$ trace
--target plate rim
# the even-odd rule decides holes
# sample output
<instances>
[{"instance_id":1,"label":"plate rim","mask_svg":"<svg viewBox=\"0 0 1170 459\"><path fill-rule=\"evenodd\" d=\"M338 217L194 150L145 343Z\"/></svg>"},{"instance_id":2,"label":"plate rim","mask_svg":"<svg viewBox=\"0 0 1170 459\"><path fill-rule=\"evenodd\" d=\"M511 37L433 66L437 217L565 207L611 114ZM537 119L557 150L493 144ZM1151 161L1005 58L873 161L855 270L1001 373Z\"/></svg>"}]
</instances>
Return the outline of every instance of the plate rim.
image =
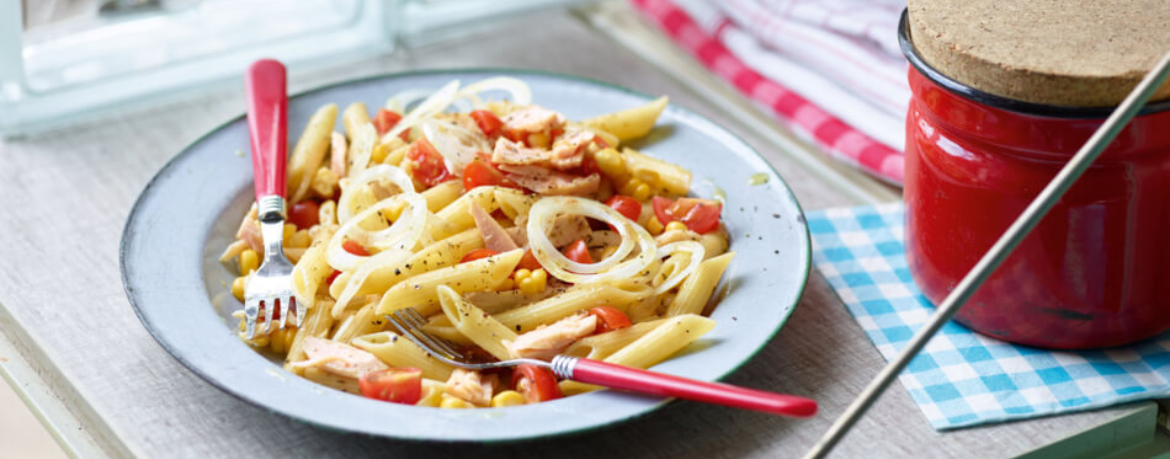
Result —
<instances>
[{"instance_id":1,"label":"plate rim","mask_svg":"<svg viewBox=\"0 0 1170 459\"><path fill-rule=\"evenodd\" d=\"M159 168L139 193L126 218L120 239L118 261L123 290L139 321L155 341L173 358L203 381L241 401L300 423L337 432L356 433L403 441L422 442L494 444L501 443L512 443L588 433L638 419L657 411L676 399L664 399L636 413L581 427L533 435L479 439L461 439L392 435L345 428L284 412L262 404L206 374L167 341L145 315L131 286L127 258L132 239L131 228L141 216L141 207L152 191L179 160L190 154L195 146L246 117L245 111L216 125L186 144ZM707 117L681 105L669 104L669 108L702 121L736 140L765 165L771 179L778 180L782 187L775 191L782 192L795 207L797 212L796 219L801 229L798 233L803 241L799 248L802 268L792 304L764 339L728 370L714 377L714 381L721 381L739 370L756 357L771 342L790 319L801 302L811 274L812 252L810 232L802 205L775 166L754 147L738 135ZM343 80L309 88L287 95L290 100L320 92L366 82L416 76L432 76L488 73L518 75L532 75L589 84L628 94L647 101L654 100L655 96L609 82L588 77L545 70L498 67L462 67L446 69L442 68L387 72Z\"/></svg>"}]
</instances>

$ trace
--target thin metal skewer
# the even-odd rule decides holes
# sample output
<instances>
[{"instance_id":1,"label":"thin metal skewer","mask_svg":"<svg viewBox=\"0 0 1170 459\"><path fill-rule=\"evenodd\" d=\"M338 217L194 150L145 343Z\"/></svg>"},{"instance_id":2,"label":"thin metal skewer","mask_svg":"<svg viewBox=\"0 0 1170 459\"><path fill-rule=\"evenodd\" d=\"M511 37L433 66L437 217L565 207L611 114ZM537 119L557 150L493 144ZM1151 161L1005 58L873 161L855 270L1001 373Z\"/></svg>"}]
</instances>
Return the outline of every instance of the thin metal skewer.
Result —
<instances>
[{"instance_id":1,"label":"thin metal skewer","mask_svg":"<svg viewBox=\"0 0 1170 459\"><path fill-rule=\"evenodd\" d=\"M818 443L806 454L805 459L824 458L888 387L898 375L938 331L959 309L1031 231L1139 111L1170 74L1170 52L1168 52L1144 78L1071 159L1029 205L938 307L928 323L917 332L896 358L890 361L834 423Z\"/></svg>"}]
</instances>

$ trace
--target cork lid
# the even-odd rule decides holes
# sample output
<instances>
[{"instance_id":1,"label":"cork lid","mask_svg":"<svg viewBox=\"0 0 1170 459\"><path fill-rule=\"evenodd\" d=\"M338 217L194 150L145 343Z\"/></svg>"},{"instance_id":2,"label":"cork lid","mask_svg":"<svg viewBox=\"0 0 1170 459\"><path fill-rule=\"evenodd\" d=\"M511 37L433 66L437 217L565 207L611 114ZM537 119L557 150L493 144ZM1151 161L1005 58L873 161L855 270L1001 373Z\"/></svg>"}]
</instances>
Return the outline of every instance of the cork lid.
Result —
<instances>
[{"instance_id":1,"label":"cork lid","mask_svg":"<svg viewBox=\"0 0 1170 459\"><path fill-rule=\"evenodd\" d=\"M1052 0L1007 1L1000 0L907 0L911 41L924 61L946 76L984 92L1020 101L1061 106L1096 107L1117 105L1170 48L1170 3L1164 0ZM1169 82L1161 87L1151 100L1170 99Z\"/></svg>"}]
</instances>

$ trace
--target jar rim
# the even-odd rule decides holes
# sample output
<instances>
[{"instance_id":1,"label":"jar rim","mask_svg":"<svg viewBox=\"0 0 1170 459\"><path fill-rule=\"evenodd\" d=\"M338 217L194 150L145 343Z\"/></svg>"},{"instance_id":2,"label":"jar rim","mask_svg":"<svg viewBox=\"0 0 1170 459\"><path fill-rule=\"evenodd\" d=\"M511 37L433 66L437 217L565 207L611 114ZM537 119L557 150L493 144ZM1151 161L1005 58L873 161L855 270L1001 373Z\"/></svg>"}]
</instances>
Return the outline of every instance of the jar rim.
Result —
<instances>
[{"instance_id":1,"label":"jar rim","mask_svg":"<svg viewBox=\"0 0 1170 459\"><path fill-rule=\"evenodd\" d=\"M1043 117L1070 119L1105 119L1114 111L1115 107L1090 107L1062 106L1021 101L985 92L958 81L944 74L928 64L920 55L911 40L908 18L908 8L903 8L898 27L898 36L900 49L913 68L934 83L952 93L979 104L1020 114ZM1161 112L1170 110L1170 100L1149 103L1139 111L1138 116Z\"/></svg>"}]
</instances>

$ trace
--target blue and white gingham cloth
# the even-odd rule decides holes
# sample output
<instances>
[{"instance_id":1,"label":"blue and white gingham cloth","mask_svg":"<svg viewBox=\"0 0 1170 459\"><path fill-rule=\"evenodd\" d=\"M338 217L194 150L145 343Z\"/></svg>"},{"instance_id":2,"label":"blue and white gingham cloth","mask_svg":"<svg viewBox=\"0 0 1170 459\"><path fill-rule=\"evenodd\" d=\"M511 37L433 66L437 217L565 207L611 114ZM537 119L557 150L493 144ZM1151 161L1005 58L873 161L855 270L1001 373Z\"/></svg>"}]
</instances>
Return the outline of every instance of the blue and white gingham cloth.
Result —
<instances>
[{"instance_id":1,"label":"blue and white gingham cloth","mask_svg":"<svg viewBox=\"0 0 1170 459\"><path fill-rule=\"evenodd\" d=\"M1046 350L1012 344L981 335L950 321L901 374L899 379L932 425L940 430L1104 407L1137 400L1170 397L1170 332L1133 345L1102 350L1070 352ZM806 215L814 246L813 261L886 360L894 357L935 310L911 280L905 255L903 232L904 207L899 203L874 207L842 208L811 212Z\"/></svg>"}]
</instances>

